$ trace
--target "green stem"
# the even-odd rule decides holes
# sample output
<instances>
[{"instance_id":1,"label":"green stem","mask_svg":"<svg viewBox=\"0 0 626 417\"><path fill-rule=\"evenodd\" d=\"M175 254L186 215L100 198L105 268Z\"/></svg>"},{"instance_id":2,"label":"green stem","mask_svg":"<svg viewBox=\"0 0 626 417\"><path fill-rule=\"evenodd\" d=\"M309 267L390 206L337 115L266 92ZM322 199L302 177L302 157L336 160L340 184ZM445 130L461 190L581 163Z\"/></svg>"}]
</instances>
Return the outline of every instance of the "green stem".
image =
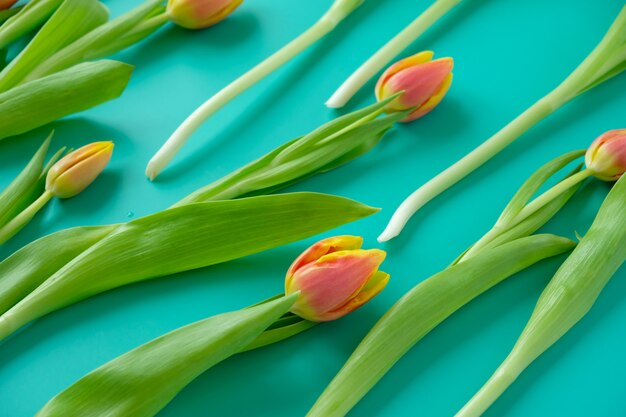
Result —
<instances>
[{"instance_id":1,"label":"green stem","mask_svg":"<svg viewBox=\"0 0 626 417\"><path fill-rule=\"evenodd\" d=\"M523 367L518 367L510 356L502 364L489 380L471 400L457 413L455 417L478 417L482 415L518 377L523 370Z\"/></svg>"},{"instance_id":2,"label":"green stem","mask_svg":"<svg viewBox=\"0 0 626 417\"><path fill-rule=\"evenodd\" d=\"M355 72L351 74L327 101L326 105L331 108L341 108L371 79L420 36L450 10L458 4L462 0L437 0L411 23L393 38L360 66Z\"/></svg>"},{"instance_id":3,"label":"green stem","mask_svg":"<svg viewBox=\"0 0 626 417\"><path fill-rule=\"evenodd\" d=\"M525 220L568 190L588 178L594 174L590 169L585 169L564 179L540 195L524 207L512 220L505 223L498 223L487 233L479 240L462 256L461 260L465 260L474 255L492 241L503 233L508 231Z\"/></svg>"},{"instance_id":4,"label":"green stem","mask_svg":"<svg viewBox=\"0 0 626 417\"><path fill-rule=\"evenodd\" d=\"M498 132L467 155L429 181L404 200L393 215L388 225L378 239L381 242L387 241L397 236L402 230L413 214L430 201L477 169L545 117L552 113L555 109L551 102L551 98L550 94L537 102Z\"/></svg>"},{"instance_id":5,"label":"green stem","mask_svg":"<svg viewBox=\"0 0 626 417\"><path fill-rule=\"evenodd\" d=\"M0 244L3 244L11 238L25 226L34 216L53 196L49 191L45 191L40 197L0 229Z\"/></svg>"},{"instance_id":6,"label":"green stem","mask_svg":"<svg viewBox=\"0 0 626 417\"><path fill-rule=\"evenodd\" d=\"M587 168L566 178L558 183L536 198L524 207L508 227L509 228L518 224L552 201L564 192L593 175L593 171Z\"/></svg>"},{"instance_id":7,"label":"green stem","mask_svg":"<svg viewBox=\"0 0 626 417\"><path fill-rule=\"evenodd\" d=\"M191 114L176 130L149 162L145 174L152 180L162 171L180 150L191 136L209 117L245 91L272 73L332 30L360 4L363 0L337 0L326 14L311 27L302 34L265 60L227 86L207 101Z\"/></svg>"},{"instance_id":8,"label":"green stem","mask_svg":"<svg viewBox=\"0 0 626 417\"><path fill-rule=\"evenodd\" d=\"M433 178L409 196L397 209L386 228L378 238L381 242L389 240L397 236L409 220L420 208L463 179L488 161L513 142L529 129L585 90L587 86L592 85L604 75L604 65L614 54L620 54L625 40L626 28L626 5L620 13L600 43L574 71L562 83L493 136L460 160Z\"/></svg>"}]
</instances>

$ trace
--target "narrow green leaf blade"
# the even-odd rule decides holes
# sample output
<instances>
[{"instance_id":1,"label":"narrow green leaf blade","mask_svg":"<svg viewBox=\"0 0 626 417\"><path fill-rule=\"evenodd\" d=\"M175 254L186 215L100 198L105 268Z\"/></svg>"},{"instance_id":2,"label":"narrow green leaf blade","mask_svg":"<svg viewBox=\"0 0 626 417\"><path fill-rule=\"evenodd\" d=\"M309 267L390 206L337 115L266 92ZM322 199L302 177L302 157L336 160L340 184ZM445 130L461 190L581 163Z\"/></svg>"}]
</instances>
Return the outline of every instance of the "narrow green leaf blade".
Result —
<instances>
[{"instance_id":1,"label":"narrow green leaf blade","mask_svg":"<svg viewBox=\"0 0 626 417\"><path fill-rule=\"evenodd\" d=\"M398 114L365 121L360 125L347 128L365 118L373 118L381 108L379 103L329 122L305 136L291 141L277 148L260 158L215 182L196 191L179 202L176 206L195 202L219 199L226 199L263 194L282 189L318 173L327 172L349 162L368 151L379 142L388 130L401 118Z\"/></svg>"},{"instance_id":2,"label":"narrow green leaf blade","mask_svg":"<svg viewBox=\"0 0 626 417\"><path fill-rule=\"evenodd\" d=\"M48 151L51 139L50 135L41 146L21 173L15 179L0 195L0 227L3 226L25 208L33 201L26 197L30 195L40 195L43 190L36 189L43 170L46 155Z\"/></svg>"},{"instance_id":3,"label":"narrow green leaf blade","mask_svg":"<svg viewBox=\"0 0 626 417\"><path fill-rule=\"evenodd\" d=\"M402 297L377 323L359 345L345 364L317 401L307 416L312 417L336 417L345 415L385 374L405 353L434 328L461 307L482 293L506 278L543 259L560 254L572 249L574 243L567 239L551 235L537 235L516 240L493 249L484 250L465 261L444 270L419 284Z\"/></svg>"},{"instance_id":4,"label":"narrow green leaf blade","mask_svg":"<svg viewBox=\"0 0 626 417\"><path fill-rule=\"evenodd\" d=\"M577 150L562 155L548 162L532 174L519 189L505 208L497 222L501 224L506 224L515 218L519 213L545 182L557 172L571 162L585 154L586 150Z\"/></svg>"},{"instance_id":5,"label":"narrow green leaf blade","mask_svg":"<svg viewBox=\"0 0 626 417\"><path fill-rule=\"evenodd\" d=\"M1 10L0 13L0 24L2 24L12 17L16 15L18 13L23 9L23 6L18 6L16 7L12 7L8 9Z\"/></svg>"},{"instance_id":6,"label":"narrow green leaf blade","mask_svg":"<svg viewBox=\"0 0 626 417\"><path fill-rule=\"evenodd\" d=\"M126 34L99 49L90 51L85 57L86 60L91 60L109 56L125 49L141 41L157 31L169 21L163 18L163 17L166 12L164 8L160 12L146 19Z\"/></svg>"},{"instance_id":7,"label":"narrow green leaf blade","mask_svg":"<svg viewBox=\"0 0 626 417\"><path fill-rule=\"evenodd\" d=\"M301 318L294 323L266 330L261 334L251 343L240 352L244 352L264 347L281 341L296 335L317 325L318 324Z\"/></svg>"},{"instance_id":8,"label":"narrow green leaf blade","mask_svg":"<svg viewBox=\"0 0 626 417\"><path fill-rule=\"evenodd\" d=\"M102 24L108 19L108 11L98 0L65 0L32 40L25 48L0 74L0 91L6 91L17 85L34 69L57 51L79 38L89 31Z\"/></svg>"},{"instance_id":9,"label":"narrow green leaf blade","mask_svg":"<svg viewBox=\"0 0 626 417\"><path fill-rule=\"evenodd\" d=\"M52 75L16 87L7 92L0 94L0 139L20 134L44 125L57 119L95 106L118 97L122 94L132 73L133 67L127 64L115 61L103 60L101 61L84 63Z\"/></svg>"},{"instance_id":10,"label":"narrow green leaf blade","mask_svg":"<svg viewBox=\"0 0 626 417\"><path fill-rule=\"evenodd\" d=\"M80 227L63 230L37 240L19 250L0 263L0 314L3 314L38 287L48 278L81 253L93 245L115 229L115 225L94 227Z\"/></svg>"},{"instance_id":11,"label":"narrow green leaf blade","mask_svg":"<svg viewBox=\"0 0 626 417\"><path fill-rule=\"evenodd\" d=\"M92 417L96 416L119 417L152 417L175 397L190 382L213 366L238 352L253 341L267 327L290 309L298 295L294 294L258 306L215 316L183 327L145 344L106 364L87 375L50 401L36 416L41 417Z\"/></svg>"},{"instance_id":12,"label":"narrow green leaf blade","mask_svg":"<svg viewBox=\"0 0 626 417\"><path fill-rule=\"evenodd\" d=\"M27 323L50 312L102 292L131 283L224 262L306 238L375 213L375 209L341 197L312 193L293 193L232 200L192 204L174 208L121 225L113 232L66 265L0 318L0 340Z\"/></svg>"},{"instance_id":13,"label":"narrow green leaf blade","mask_svg":"<svg viewBox=\"0 0 626 417\"><path fill-rule=\"evenodd\" d=\"M63 0L31 0L14 16L8 19L0 28L0 49L4 48L23 36L27 34L36 28L55 12L55 10L59 7Z\"/></svg>"},{"instance_id":14,"label":"narrow green leaf blade","mask_svg":"<svg viewBox=\"0 0 626 417\"><path fill-rule=\"evenodd\" d=\"M106 23L104 23L80 37L40 63L38 67L32 71L26 80L29 81L63 70L79 63L84 62L92 51L99 50L106 47L119 38L123 36L136 26L146 17L152 14L155 9L161 7L165 0L148 0L133 10Z\"/></svg>"}]
</instances>

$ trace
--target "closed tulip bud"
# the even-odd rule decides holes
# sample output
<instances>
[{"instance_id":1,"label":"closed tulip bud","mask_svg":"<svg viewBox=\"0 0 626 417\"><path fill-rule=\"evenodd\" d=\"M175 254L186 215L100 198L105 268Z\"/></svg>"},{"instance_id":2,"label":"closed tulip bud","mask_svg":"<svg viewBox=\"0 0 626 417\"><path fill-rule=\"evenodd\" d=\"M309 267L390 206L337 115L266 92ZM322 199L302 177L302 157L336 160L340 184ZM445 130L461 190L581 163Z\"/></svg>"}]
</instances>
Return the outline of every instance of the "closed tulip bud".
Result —
<instances>
[{"instance_id":1,"label":"closed tulip bud","mask_svg":"<svg viewBox=\"0 0 626 417\"><path fill-rule=\"evenodd\" d=\"M430 51L424 51L410 57L400 60L388 68L381 76L375 88L376 97L379 101L399 93L403 93L385 107L387 112L395 112L415 109L401 122L408 122L424 116L440 103L450 87L452 80L453 58L432 59L434 54Z\"/></svg>"},{"instance_id":2,"label":"closed tulip bud","mask_svg":"<svg viewBox=\"0 0 626 417\"><path fill-rule=\"evenodd\" d=\"M72 152L61 159L52 166L48 172L46 179L46 190L54 196L61 198L69 198L78 194L91 184L102 171L110 160L114 146L113 142L96 142L85 146Z\"/></svg>"},{"instance_id":3,"label":"closed tulip bud","mask_svg":"<svg viewBox=\"0 0 626 417\"><path fill-rule=\"evenodd\" d=\"M588 169L590 169L597 178L607 181L616 181L623 175L626 170L626 129L615 129L607 132L598 137L590 146L586 152L585 161Z\"/></svg>"},{"instance_id":4,"label":"closed tulip bud","mask_svg":"<svg viewBox=\"0 0 626 417\"><path fill-rule=\"evenodd\" d=\"M168 0L167 11L172 21L178 25L188 29L202 29L216 24L223 20L237 8L241 4L243 0Z\"/></svg>"},{"instance_id":5,"label":"closed tulip bud","mask_svg":"<svg viewBox=\"0 0 626 417\"><path fill-rule=\"evenodd\" d=\"M0 10L8 9L9 8L13 6L17 1L18 0L0 0Z\"/></svg>"},{"instance_id":6,"label":"closed tulip bud","mask_svg":"<svg viewBox=\"0 0 626 417\"><path fill-rule=\"evenodd\" d=\"M305 319L317 322L335 320L353 311L366 303L379 293L386 285L390 276L378 269L387 254L381 250L361 250L362 238L353 236L340 236L322 240L309 248L294 261L287 273L284 293L288 295L300 291L300 296L290 311Z\"/></svg>"}]
</instances>

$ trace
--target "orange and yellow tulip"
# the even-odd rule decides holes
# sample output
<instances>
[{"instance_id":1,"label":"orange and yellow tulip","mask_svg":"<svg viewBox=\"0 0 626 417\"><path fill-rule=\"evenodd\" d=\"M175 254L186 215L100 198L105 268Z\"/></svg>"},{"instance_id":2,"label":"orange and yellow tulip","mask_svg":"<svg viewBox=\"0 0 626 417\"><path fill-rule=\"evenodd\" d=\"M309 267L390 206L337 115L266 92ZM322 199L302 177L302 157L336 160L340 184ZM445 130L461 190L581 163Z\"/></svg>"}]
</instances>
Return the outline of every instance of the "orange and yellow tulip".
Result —
<instances>
[{"instance_id":1,"label":"orange and yellow tulip","mask_svg":"<svg viewBox=\"0 0 626 417\"><path fill-rule=\"evenodd\" d=\"M363 238L354 236L339 236L322 240L309 248L294 261L287 273L285 284L285 294L289 295L300 291L300 296L292 308L292 312L308 320L318 322L334 320L352 312L366 303L379 293L386 286L390 275L378 270L386 255L384 251L376 249L368 250L361 249Z\"/></svg>"}]
</instances>

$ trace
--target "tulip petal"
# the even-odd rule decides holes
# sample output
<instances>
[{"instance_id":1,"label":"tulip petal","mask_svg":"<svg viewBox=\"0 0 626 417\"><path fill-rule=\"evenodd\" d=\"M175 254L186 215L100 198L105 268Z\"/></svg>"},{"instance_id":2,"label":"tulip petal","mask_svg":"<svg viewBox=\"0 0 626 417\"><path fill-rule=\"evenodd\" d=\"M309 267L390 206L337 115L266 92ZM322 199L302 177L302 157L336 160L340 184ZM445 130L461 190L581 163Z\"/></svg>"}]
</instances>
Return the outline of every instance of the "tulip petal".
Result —
<instances>
[{"instance_id":1,"label":"tulip petal","mask_svg":"<svg viewBox=\"0 0 626 417\"><path fill-rule=\"evenodd\" d=\"M285 286L286 294L292 290L290 288L293 275L296 271L306 265L319 259L325 255L333 252L349 250L360 249L363 242L363 237L346 235L344 236L337 236L324 239L311 246L300 255L291 265L286 275Z\"/></svg>"},{"instance_id":2,"label":"tulip petal","mask_svg":"<svg viewBox=\"0 0 626 417\"><path fill-rule=\"evenodd\" d=\"M447 93L451 85L453 76L451 73L446 78L440 87L440 91L427 100L424 104L408 115L405 119L401 120L402 123L410 122L419 118L425 115L434 109L442 100Z\"/></svg>"},{"instance_id":3,"label":"tulip petal","mask_svg":"<svg viewBox=\"0 0 626 417\"><path fill-rule=\"evenodd\" d=\"M319 321L331 321L344 316L359 308L367 303L382 291L386 286L390 277L387 273L380 271L376 271L367 283L358 294L347 303L337 309L324 314L319 317Z\"/></svg>"},{"instance_id":4,"label":"tulip petal","mask_svg":"<svg viewBox=\"0 0 626 417\"><path fill-rule=\"evenodd\" d=\"M387 107L391 110L402 111L412 107L421 106L431 97L440 91L446 79L450 74L453 67L453 62L451 58L442 58L414 67L409 68L391 77L384 87L383 95L387 97L398 92L404 91L405 93Z\"/></svg>"},{"instance_id":5,"label":"tulip petal","mask_svg":"<svg viewBox=\"0 0 626 417\"><path fill-rule=\"evenodd\" d=\"M168 12L172 20L178 25L190 29L201 29L209 27L218 23L224 19L238 7L240 6L243 0L169 0L168 5Z\"/></svg>"},{"instance_id":6,"label":"tulip petal","mask_svg":"<svg viewBox=\"0 0 626 417\"><path fill-rule=\"evenodd\" d=\"M585 156L585 162L588 168L592 171L594 176L605 181L614 181L620 178L626 170L626 129L617 129L606 132L596 139L589 147Z\"/></svg>"},{"instance_id":7,"label":"tulip petal","mask_svg":"<svg viewBox=\"0 0 626 417\"><path fill-rule=\"evenodd\" d=\"M381 100L383 97L383 88L392 76L405 69L431 61L434 54L432 51L423 51L407 58L401 59L389 67L380 77L375 88L375 92L377 100Z\"/></svg>"}]
</instances>

